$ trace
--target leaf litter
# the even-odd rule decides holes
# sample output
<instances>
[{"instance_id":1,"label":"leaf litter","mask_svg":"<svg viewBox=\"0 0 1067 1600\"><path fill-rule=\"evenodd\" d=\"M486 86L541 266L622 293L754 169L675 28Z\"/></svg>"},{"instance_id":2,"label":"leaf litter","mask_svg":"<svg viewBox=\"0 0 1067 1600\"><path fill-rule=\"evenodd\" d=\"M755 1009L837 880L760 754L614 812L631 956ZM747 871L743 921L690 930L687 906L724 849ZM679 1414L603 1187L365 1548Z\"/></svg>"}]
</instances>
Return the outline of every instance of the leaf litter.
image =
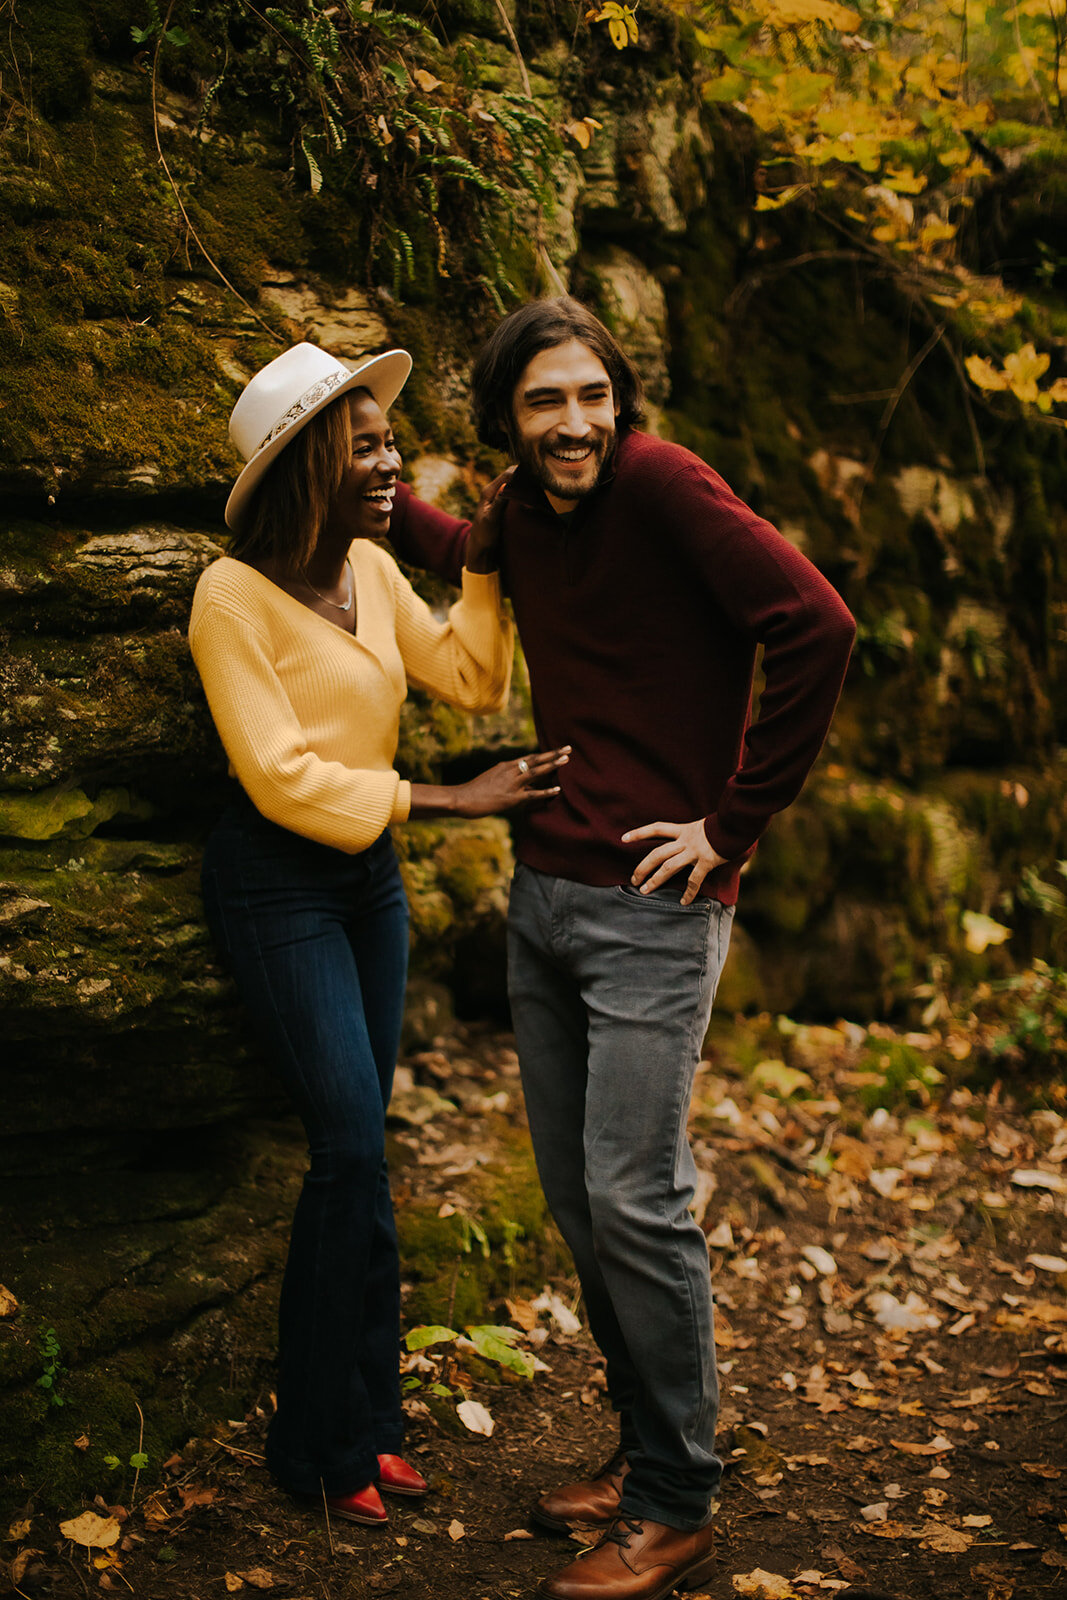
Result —
<instances>
[{"instance_id":1,"label":"leaf litter","mask_svg":"<svg viewBox=\"0 0 1067 1600\"><path fill-rule=\"evenodd\" d=\"M1067 1571L1063 1438L1067 1403L1067 1179L1067 1096L1051 1090L1038 1108L996 1083L985 1095L954 1082L947 1057L959 1058L960 1040L842 1024L813 1028L762 1017L717 1034L697 1077L691 1131L701 1178L697 1206L709 1247L722 1387L719 1446L726 1468L717 1515L719 1572L708 1593L795 1600L857 1586L893 1597L928 1591L946 1600L1022 1600L1053 1589ZM262 1389L240 1422L242 1454L230 1451L228 1423L172 1454L136 1508L98 1506L62 1522L51 1551L35 1506L10 1525L5 1575L64 1600L85 1593L58 1552L77 1548L97 1562L93 1585L170 1600L261 1589L333 1600L380 1593L440 1600L519 1594L567 1560L567 1547L541 1536L525 1518L535 1493L602 1464L615 1447L602 1363L585 1332L574 1280L514 1285L481 1327L458 1336L443 1305L440 1327L418 1330L403 1364L422 1387L409 1402L409 1455L432 1483L428 1500L391 1505L388 1529L341 1529L277 1491L261 1466L263 1432L271 1410L269 1350L262 1351ZM407 1062L411 1087L440 1091L434 1123L402 1120L397 1136L409 1192L444 1215L466 1214L463 1175L507 1163L493 1126L523 1126L511 1042L486 1030L459 1026ZM936 1070L878 1103L883 1084L870 1064L901 1045ZM479 1344L496 1355L496 1376L462 1365Z\"/></svg>"}]
</instances>

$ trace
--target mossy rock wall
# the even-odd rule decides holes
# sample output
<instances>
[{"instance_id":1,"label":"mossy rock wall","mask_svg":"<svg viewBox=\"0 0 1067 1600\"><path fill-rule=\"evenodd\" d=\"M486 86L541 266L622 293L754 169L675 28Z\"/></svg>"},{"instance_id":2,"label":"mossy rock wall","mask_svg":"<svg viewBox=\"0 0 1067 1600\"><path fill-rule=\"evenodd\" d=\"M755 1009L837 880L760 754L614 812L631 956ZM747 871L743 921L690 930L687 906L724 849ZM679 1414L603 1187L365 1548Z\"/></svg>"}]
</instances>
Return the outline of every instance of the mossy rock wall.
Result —
<instances>
[{"instance_id":1,"label":"mossy rock wall","mask_svg":"<svg viewBox=\"0 0 1067 1600\"><path fill-rule=\"evenodd\" d=\"M195 578L224 545L222 506L236 468L225 420L246 377L289 343L308 337L344 358L403 343L417 365L393 418L411 479L425 496L462 512L499 463L477 446L465 398L472 353L498 315L483 282L441 274L430 222L412 210L413 272L399 287L369 268L364 239L375 194L315 193L282 106L241 94L237 61L223 82L203 35L159 57L130 38L149 18L138 0L18 0L6 32L0 150L0 982L5 1044L4 1202L25 1226L15 1286L28 1308L18 1357L0 1380L22 1411L8 1454L56 1429L31 1385L34 1328L72 1299L62 1343L86 1398L110 1371L97 1438L118 1456L133 1442L131 1402L167 1363L175 1334L225 1355L241 1317L269 1304L299 1154L253 1121L279 1104L273 1077L249 1047L232 992L209 950L196 884L201 843L226 793L225 769L183 638ZM909 304L883 273L840 260L834 233L810 211L754 215L758 135L731 112L701 105L676 20L650 8L638 48L613 52L601 28L580 60L551 6L509 7L534 96L556 127L590 116L601 126L587 149L561 138L544 205L517 209L492 264L524 295L565 283L597 308L637 357L648 381L651 427L697 451L828 574L858 616L858 647L828 749L802 799L772 827L747 873L720 1005L818 1015L925 1015L939 995L1035 954L1067 965L1060 863L1067 855L1062 749L1067 725L1067 459L1063 431L981 417L979 450L960 376L936 349L903 391L883 437L878 416L916 350ZM511 849L505 823L411 826L399 836L414 925L415 1018L438 1016L440 983L486 1014L503 1006L502 920ZM414 694L404 712L400 765L429 781L529 742L529 704L520 669L509 711L478 724ZM462 53L487 117L524 85L497 6L466 0L436 8L449 38L431 59L445 73ZM48 1208L62 1171L80 1175L64 1205L92 1204L84 1245L114 1255L106 1286L72 1249L50 1254ZM1063 191L1018 168L1011 177L1011 217L1040 208L1045 238L1064 228ZM411 1222L427 1286L454 1272L455 1238L432 1217ZM156 1441L173 1440L203 1407L178 1385ZM976 950L967 915L1001 921L1012 938ZM80 1304L100 1291L117 1310L115 1324L82 1319ZM129 1202L109 1218L94 1203L118 1186ZM203 1181L210 1160L227 1176L217 1192ZM432 604L448 601L442 585L418 578ZM498 1287L471 1275L470 1302ZM174 1295L157 1282L171 1260Z\"/></svg>"}]
</instances>

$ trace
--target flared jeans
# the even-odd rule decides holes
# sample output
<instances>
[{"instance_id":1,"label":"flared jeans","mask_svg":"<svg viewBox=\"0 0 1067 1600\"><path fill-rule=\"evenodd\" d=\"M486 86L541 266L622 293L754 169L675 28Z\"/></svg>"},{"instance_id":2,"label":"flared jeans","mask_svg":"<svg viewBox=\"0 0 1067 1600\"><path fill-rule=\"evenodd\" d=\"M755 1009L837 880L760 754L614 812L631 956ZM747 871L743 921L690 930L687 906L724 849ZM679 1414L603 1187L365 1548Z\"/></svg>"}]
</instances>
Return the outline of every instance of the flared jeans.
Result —
<instances>
[{"instance_id":1,"label":"flared jeans","mask_svg":"<svg viewBox=\"0 0 1067 1600\"><path fill-rule=\"evenodd\" d=\"M304 838L265 820L243 796L225 814L207 842L203 872L205 905L212 934L263 1044L302 1120L309 1144L309 1163L295 1215L280 1302L278 1403L268 1431L267 1462L279 1483L296 1494L349 1494L377 1478L377 1454L399 1452L404 1435L399 1386L399 1262L384 1147L384 1126L400 1035L408 952L407 905L390 837L385 833L368 849L353 856Z\"/></svg>"},{"instance_id":2,"label":"flared jeans","mask_svg":"<svg viewBox=\"0 0 1067 1600\"><path fill-rule=\"evenodd\" d=\"M643 896L629 887L590 887L519 865L512 885L509 913L509 989L530 1129L545 1197L576 1262L591 1330L606 1359L609 1395L620 1416L620 1441L632 1469L624 1480L622 1511L688 1530L703 1526L723 1469L714 1447L718 1397L708 1256L704 1235L690 1213L696 1174L687 1136L687 1119L696 1067L732 925L733 909L703 898L683 908L677 884Z\"/></svg>"}]
</instances>

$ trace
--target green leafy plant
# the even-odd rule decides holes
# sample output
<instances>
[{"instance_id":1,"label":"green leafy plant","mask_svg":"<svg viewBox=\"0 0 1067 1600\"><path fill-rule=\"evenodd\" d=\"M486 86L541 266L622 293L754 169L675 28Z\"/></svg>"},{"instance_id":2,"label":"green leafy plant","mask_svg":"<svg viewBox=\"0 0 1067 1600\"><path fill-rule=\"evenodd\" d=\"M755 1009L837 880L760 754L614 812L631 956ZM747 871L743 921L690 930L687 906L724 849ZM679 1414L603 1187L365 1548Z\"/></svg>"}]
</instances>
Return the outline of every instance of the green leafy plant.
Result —
<instances>
[{"instance_id":1,"label":"green leafy plant","mask_svg":"<svg viewBox=\"0 0 1067 1600\"><path fill-rule=\"evenodd\" d=\"M990 985L988 1001L979 1009L979 1017L991 1029L990 1056L999 1067L1008 1066L1046 1082L1053 1074L1067 1072L1067 971L1038 960L1028 970Z\"/></svg>"},{"instance_id":2,"label":"green leafy plant","mask_svg":"<svg viewBox=\"0 0 1067 1600\"><path fill-rule=\"evenodd\" d=\"M457 277L479 286L499 306L518 296L506 259L528 239L531 212L553 205L552 163L562 147L561 137L530 95L482 89L477 57L467 48L443 49L429 23L386 6L332 5L320 0L287 0L258 12L226 0L175 0L161 20L157 0L147 0L150 15L135 37L162 46L190 40L203 59L222 59L200 109L197 131L254 107L279 122L290 142L294 178L312 197L338 197L348 202L359 226L360 248L353 254L367 274L388 283L394 295L438 277ZM186 23L183 28L168 27L172 15Z\"/></svg>"},{"instance_id":3,"label":"green leafy plant","mask_svg":"<svg viewBox=\"0 0 1067 1600\"><path fill-rule=\"evenodd\" d=\"M861 1097L867 1111L879 1108L898 1110L910 1105L927 1105L933 1093L944 1081L944 1076L921 1051L898 1039L879 1041L865 1053L858 1064L859 1071L870 1073L872 1080L862 1087Z\"/></svg>"},{"instance_id":4,"label":"green leafy plant","mask_svg":"<svg viewBox=\"0 0 1067 1600\"><path fill-rule=\"evenodd\" d=\"M65 1403L63 1397L57 1393L56 1386L60 1377L68 1371L60 1362L61 1348L54 1328L50 1327L43 1330L40 1336L39 1352L43 1363L43 1369L35 1384L44 1391L51 1406L61 1406Z\"/></svg>"},{"instance_id":5,"label":"green leafy plant","mask_svg":"<svg viewBox=\"0 0 1067 1600\"><path fill-rule=\"evenodd\" d=\"M416 1352L462 1340L462 1348L470 1348L483 1359L525 1378L531 1377L536 1369L534 1357L517 1346L522 1336L518 1330L507 1325L474 1325L465 1329L465 1337L453 1329L439 1325L426 1325L410 1329L404 1341L409 1352ZM430 1390L435 1393L452 1393L448 1388L437 1383Z\"/></svg>"},{"instance_id":6,"label":"green leafy plant","mask_svg":"<svg viewBox=\"0 0 1067 1600\"><path fill-rule=\"evenodd\" d=\"M149 1464L149 1457L144 1451L136 1451L129 1458L128 1465L138 1471L146 1469ZM122 1459L110 1453L103 1456L104 1465L111 1471L117 1470L123 1466Z\"/></svg>"},{"instance_id":7,"label":"green leafy plant","mask_svg":"<svg viewBox=\"0 0 1067 1600\"><path fill-rule=\"evenodd\" d=\"M184 29L177 27L167 27L161 17L156 0L146 0L150 20L142 27L131 25L130 33L134 43L141 45L148 44L153 38L160 37L169 44L180 48L190 44L190 36Z\"/></svg>"}]
</instances>

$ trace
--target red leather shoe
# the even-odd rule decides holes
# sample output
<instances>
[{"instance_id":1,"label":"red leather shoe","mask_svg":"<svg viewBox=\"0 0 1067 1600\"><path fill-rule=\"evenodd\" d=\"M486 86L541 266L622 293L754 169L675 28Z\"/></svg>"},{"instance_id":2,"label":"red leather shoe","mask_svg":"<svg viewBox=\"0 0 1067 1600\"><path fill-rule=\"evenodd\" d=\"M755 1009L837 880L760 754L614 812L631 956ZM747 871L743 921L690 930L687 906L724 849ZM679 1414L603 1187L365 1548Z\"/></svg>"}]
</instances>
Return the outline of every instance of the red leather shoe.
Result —
<instances>
[{"instance_id":1,"label":"red leather shoe","mask_svg":"<svg viewBox=\"0 0 1067 1600\"><path fill-rule=\"evenodd\" d=\"M384 1492L405 1496L420 1497L429 1492L429 1486L424 1478L411 1466L400 1457L394 1454L378 1455L379 1471L378 1488Z\"/></svg>"},{"instance_id":2,"label":"red leather shoe","mask_svg":"<svg viewBox=\"0 0 1067 1600\"><path fill-rule=\"evenodd\" d=\"M388 1523L388 1514L375 1484L369 1484L364 1488L344 1496L326 1496L325 1501L331 1516L368 1526L378 1526Z\"/></svg>"}]
</instances>

